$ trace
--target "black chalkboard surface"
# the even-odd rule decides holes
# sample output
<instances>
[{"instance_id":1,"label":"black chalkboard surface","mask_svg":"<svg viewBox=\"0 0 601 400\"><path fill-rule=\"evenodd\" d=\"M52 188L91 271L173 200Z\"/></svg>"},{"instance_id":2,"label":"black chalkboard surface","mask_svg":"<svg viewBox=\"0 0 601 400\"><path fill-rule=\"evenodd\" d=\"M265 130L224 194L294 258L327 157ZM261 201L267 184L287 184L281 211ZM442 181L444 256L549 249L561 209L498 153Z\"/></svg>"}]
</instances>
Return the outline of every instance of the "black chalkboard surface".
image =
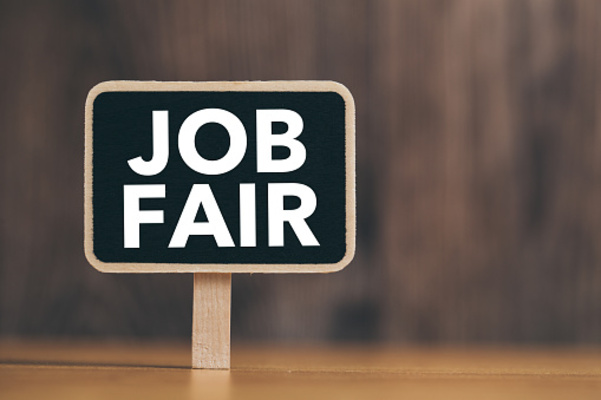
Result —
<instances>
[{"instance_id":1,"label":"black chalkboard surface","mask_svg":"<svg viewBox=\"0 0 601 400\"><path fill-rule=\"evenodd\" d=\"M116 81L99 84L90 92L86 106L85 247L88 260L99 270L110 272L329 272L341 269L353 258L355 238L355 168L354 103L348 89L334 82L304 81L281 82L201 83L136 82Z\"/></svg>"}]
</instances>

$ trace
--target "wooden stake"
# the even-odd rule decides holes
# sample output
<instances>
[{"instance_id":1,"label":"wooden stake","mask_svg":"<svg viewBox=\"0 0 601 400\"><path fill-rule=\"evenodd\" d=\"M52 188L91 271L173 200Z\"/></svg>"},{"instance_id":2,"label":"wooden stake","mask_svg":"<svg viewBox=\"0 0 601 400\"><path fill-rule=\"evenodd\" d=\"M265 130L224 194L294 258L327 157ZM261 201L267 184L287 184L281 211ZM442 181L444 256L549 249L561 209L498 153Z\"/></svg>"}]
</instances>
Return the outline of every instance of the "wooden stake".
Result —
<instances>
[{"instance_id":1,"label":"wooden stake","mask_svg":"<svg viewBox=\"0 0 601 400\"><path fill-rule=\"evenodd\" d=\"M193 315L192 340L192 368L213 369L230 369L230 321L231 299L231 274L194 273Z\"/></svg>"}]
</instances>

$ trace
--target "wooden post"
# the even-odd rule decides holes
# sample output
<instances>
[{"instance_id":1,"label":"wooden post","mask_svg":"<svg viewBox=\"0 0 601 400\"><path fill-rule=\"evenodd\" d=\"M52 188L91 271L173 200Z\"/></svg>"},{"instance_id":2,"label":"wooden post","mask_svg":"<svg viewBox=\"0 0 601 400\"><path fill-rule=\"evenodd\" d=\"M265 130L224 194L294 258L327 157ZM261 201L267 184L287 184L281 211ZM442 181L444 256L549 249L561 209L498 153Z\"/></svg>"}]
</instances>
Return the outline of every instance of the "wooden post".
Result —
<instances>
[{"instance_id":1,"label":"wooden post","mask_svg":"<svg viewBox=\"0 0 601 400\"><path fill-rule=\"evenodd\" d=\"M193 315L192 340L192 367L206 369L230 369L230 321L231 299L231 273L194 273Z\"/></svg>"}]
</instances>

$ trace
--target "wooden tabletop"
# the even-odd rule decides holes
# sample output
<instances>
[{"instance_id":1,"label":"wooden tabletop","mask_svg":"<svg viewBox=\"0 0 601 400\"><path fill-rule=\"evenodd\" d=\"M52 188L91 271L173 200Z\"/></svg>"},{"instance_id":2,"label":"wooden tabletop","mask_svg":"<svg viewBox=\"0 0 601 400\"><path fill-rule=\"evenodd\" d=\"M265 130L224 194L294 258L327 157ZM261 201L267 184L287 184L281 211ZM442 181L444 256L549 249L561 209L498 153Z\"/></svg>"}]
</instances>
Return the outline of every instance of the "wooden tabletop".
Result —
<instances>
[{"instance_id":1,"label":"wooden tabletop","mask_svg":"<svg viewBox=\"0 0 601 400\"><path fill-rule=\"evenodd\" d=\"M500 348L478 347L457 348L334 346L232 346L232 371L190 370L190 346L186 344L47 342L4 341L0 342L0 399L130 399L134 398L161 399L211 398L276 399L436 399L601 399L601 348Z\"/></svg>"}]
</instances>

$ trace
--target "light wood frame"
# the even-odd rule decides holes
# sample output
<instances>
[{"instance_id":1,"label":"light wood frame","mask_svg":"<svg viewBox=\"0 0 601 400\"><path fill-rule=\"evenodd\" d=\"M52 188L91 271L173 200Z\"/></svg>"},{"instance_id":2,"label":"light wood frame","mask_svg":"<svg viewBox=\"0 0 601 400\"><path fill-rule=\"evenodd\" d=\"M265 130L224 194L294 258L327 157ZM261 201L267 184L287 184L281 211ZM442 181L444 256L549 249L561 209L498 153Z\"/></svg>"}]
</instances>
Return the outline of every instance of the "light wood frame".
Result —
<instances>
[{"instance_id":1,"label":"light wood frame","mask_svg":"<svg viewBox=\"0 0 601 400\"><path fill-rule=\"evenodd\" d=\"M108 81L100 83L92 88L87 96L85 108L84 227L84 248L86 257L92 266L101 272L114 273L284 273L326 273L339 271L349 264L355 254L356 228L356 185L355 103L350 91L342 84L332 81L254 81L232 82L169 82L147 81ZM337 92L345 101L346 205L346 253L338 263L320 264L217 264L213 263L203 264L161 263L109 263L98 260L93 250L93 185L93 104L98 95L105 92L142 92L145 91L159 92L180 91L269 92Z\"/></svg>"}]
</instances>

